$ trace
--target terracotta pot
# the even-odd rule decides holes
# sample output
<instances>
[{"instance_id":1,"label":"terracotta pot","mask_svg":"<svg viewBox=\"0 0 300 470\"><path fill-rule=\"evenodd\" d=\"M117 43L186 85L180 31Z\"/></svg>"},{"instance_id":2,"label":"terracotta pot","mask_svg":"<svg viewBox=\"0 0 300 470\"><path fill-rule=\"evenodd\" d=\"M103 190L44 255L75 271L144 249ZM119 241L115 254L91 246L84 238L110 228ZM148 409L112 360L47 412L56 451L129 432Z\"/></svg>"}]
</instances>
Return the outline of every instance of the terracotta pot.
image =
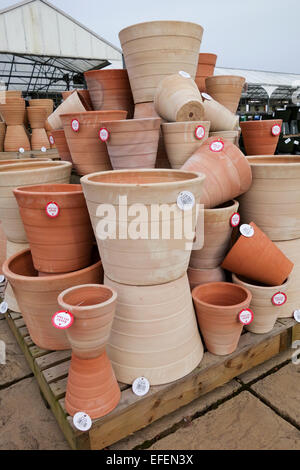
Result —
<instances>
[{"instance_id":1,"label":"terracotta pot","mask_svg":"<svg viewBox=\"0 0 300 470\"><path fill-rule=\"evenodd\" d=\"M79 175L85 175L97 171L111 170L112 169L105 142L102 142L99 137L99 130L104 126L103 122L109 120L115 120L126 119L126 111L116 111L94 111L82 113L68 114L61 117L63 123L65 135L71 154L74 166ZM72 123L75 119L79 122L79 131L75 132L72 128Z\"/></svg>"},{"instance_id":2,"label":"terracotta pot","mask_svg":"<svg viewBox=\"0 0 300 470\"><path fill-rule=\"evenodd\" d=\"M8 166L21 164L28 163L32 163L42 161L40 162L51 161L51 159L45 157L35 158L37 157L32 157L30 158L18 158L7 160L0 160L0 167L10 165Z\"/></svg>"},{"instance_id":3,"label":"terracotta pot","mask_svg":"<svg viewBox=\"0 0 300 470\"><path fill-rule=\"evenodd\" d=\"M285 308L279 310L278 314L278 318L282 318L293 317L294 311L300 310L300 239L276 242L275 241L275 245L294 263L294 267L289 277L288 294L287 302L282 306Z\"/></svg>"},{"instance_id":4,"label":"terracotta pot","mask_svg":"<svg viewBox=\"0 0 300 470\"><path fill-rule=\"evenodd\" d=\"M281 128L282 124L282 120L278 119L278 120L247 121L240 123L243 139L244 146L246 151L247 155L274 155L278 142Z\"/></svg>"},{"instance_id":5,"label":"terracotta pot","mask_svg":"<svg viewBox=\"0 0 300 470\"><path fill-rule=\"evenodd\" d=\"M30 141L23 125L15 125L17 126L8 125L6 131L4 143L4 150L7 152L17 152L21 147L26 151L30 151L31 149Z\"/></svg>"},{"instance_id":6,"label":"terracotta pot","mask_svg":"<svg viewBox=\"0 0 300 470\"><path fill-rule=\"evenodd\" d=\"M196 84L189 74L181 71L179 73L166 77L158 84L154 99L154 104L156 112L164 119L170 122L200 121L204 120L204 109L201 95Z\"/></svg>"},{"instance_id":7,"label":"terracotta pot","mask_svg":"<svg viewBox=\"0 0 300 470\"><path fill-rule=\"evenodd\" d=\"M224 106L230 111L235 114L237 110L240 101L243 88L246 80L244 77L231 75L217 75L217 76L206 77L206 89L208 94L218 102Z\"/></svg>"},{"instance_id":8,"label":"terracotta pot","mask_svg":"<svg viewBox=\"0 0 300 470\"><path fill-rule=\"evenodd\" d=\"M116 283L105 277L104 283L114 289L118 293L116 312L107 351L116 374L118 381L130 384L138 377L144 376L149 380L151 385L158 385L174 381L185 376L198 366L203 356L203 347L197 327L187 276L185 273L183 276L172 282L160 285L150 286L132 286Z\"/></svg>"},{"instance_id":9,"label":"terracotta pot","mask_svg":"<svg viewBox=\"0 0 300 470\"><path fill-rule=\"evenodd\" d=\"M145 168L155 168L160 130L161 118L146 118L144 119L121 120L115 121L106 121L104 124L109 133L109 137L106 143L111 164L114 170Z\"/></svg>"},{"instance_id":10,"label":"terracotta pot","mask_svg":"<svg viewBox=\"0 0 300 470\"><path fill-rule=\"evenodd\" d=\"M70 288L61 293L58 298L58 302L62 310L65 310L72 313L74 317L74 321L70 328L66 330L67 336L70 342L73 352L77 358L86 359L90 359L95 358L103 354L110 335L111 329L116 307L117 293L107 286L90 284Z\"/></svg>"},{"instance_id":11,"label":"terracotta pot","mask_svg":"<svg viewBox=\"0 0 300 470\"><path fill-rule=\"evenodd\" d=\"M17 243L26 243L27 241L25 230L21 219L17 202L12 191L17 187L24 186L30 186L41 183L45 184L54 182L58 184L63 183L69 183L72 165L68 162L39 161L41 162L32 161L25 163L21 162L13 165L0 165L0 185L1 189L0 206L0 216L7 239Z\"/></svg>"},{"instance_id":12,"label":"terracotta pot","mask_svg":"<svg viewBox=\"0 0 300 470\"><path fill-rule=\"evenodd\" d=\"M239 147L240 130L235 130L233 131L225 131L211 132L209 133L209 137L218 137L222 139L225 139L231 142L235 145Z\"/></svg>"},{"instance_id":13,"label":"terracotta pot","mask_svg":"<svg viewBox=\"0 0 300 470\"><path fill-rule=\"evenodd\" d=\"M130 26L122 30L119 35L133 95L135 103L140 103L153 101L157 86L163 78L183 70L189 73L194 80L197 68L199 50L203 33L203 29L200 25L193 23L177 21L151 21Z\"/></svg>"},{"instance_id":14,"label":"terracotta pot","mask_svg":"<svg viewBox=\"0 0 300 470\"><path fill-rule=\"evenodd\" d=\"M46 110L46 117L47 117L53 113L54 103L52 99L34 99L28 101L30 107L44 107Z\"/></svg>"},{"instance_id":15,"label":"terracotta pot","mask_svg":"<svg viewBox=\"0 0 300 470\"><path fill-rule=\"evenodd\" d=\"M3 152L4 150L4 144L6 129L6 124L4 122L0 122L0 152Z\"/></svg>"},{"instance_id":16,"label":"terracotta pot","mask_svg":"<svg viewBox=\"0 0 300 470\"><path fill-rule=\"evenodd\" d=\"M28 106L27 111L29 122L31 129L40 129L44 128L44 124L47 116L47 109L44 107L32 106L34 107L29 107Z\"/></svg>"},{"instance_id":17,"label":"terracotta pot","mask_svg":"<svg viewBox=\"0 0 300 470\"><path fill-rule=\"evenodd\" d=\"M13 312L21 313L21 311L10 283L8 282L6 286L4 298L4 300L8 305L9 310ZM7 240L6 245L6 255L4 260L3 261L2 266L5 261L6 260L20 252L29 248L29 244L27 243L14 243Z\"/></svg>"},{"instance_id":18,"label":"terracotta pot","mask_svg":"<svg viewBox=\"0 0 300 470\"><path fill-rule=\"evenodd\" d=\"M56 145L54 141L54 144L51 138L52 135L53 137L53 133L54 131L52 130L50 131L46 131L46 132L50 146L51 149L56 149Z\"/></svg>"},{"instance_id":19,"label":"terracotta pot","mask_svg":"<svg viewBox=\"0 0 300 470\"><path fill-rule=\"evenodd\" d=\"M92 265L85 269L66 274L44 277L38 277L38 273L34 268L30 250L24 250L5 261L3 265L3 272L12 286L26 324L33 342L42 349L51 350L60 350L69 349L70 345L64 330L54 328L52 324L52 318L55 313L60 310L57 300L57 298L61 291L77 285L95 283L101 283L103 278L102 264L96 254Z\"/></svg>"},{"instance_id":20,"label":"terracotta pot","mask_svg":"<svg viewBox=\"0 0 300 470\"><path fill-rule=\"evenodd\" d=\"M14 189L13 193L16 198L28 241L30 245L35 269L45 273L66 273L85 268L90 264L94 237L82 189L80 184L47 184ZM57 216L49 216L46 209L51 201L55 203L57 211Z\"/></svg>"},{"instance_id":21,"label":"terracotta pot","mask_svg":"<svg viewBox=\"0 0 300 470\"><path fill-rule=\"evenodd\" d=\"M217 55L209 53L200 53L199 55L198 66L196 74L195 81L198 87L200 92L206 92L206 88L205 81L206 77L212 76L214 75L214 71L217 59Z\"/></svg>"},{"instance_id":22,"label":"terracotta pot","mask_svg":"<svg viewBox=\"0 0 300 470\"><path fill-rule=\"evenodd\" d=\"M5 103L6 104L0 103L0 113L5 122L6 122L7 126L19 126L23 125L24 121L25 111L25 101L22 99L18 99L18 100Z\"/></svg>"},{"instance_id":23,"label":"terracotta pot","mask_svg":"<svg viewBox=\"0 0 300 470\"><path fill-rule=\"evenodd\" d=\"M78 412L82 412L82 410L89 415L91 419L99 418L111 412L119 403L121 396L120 389L116 380L114 372L105 351L101 356L93 359L80 359L73 354L69 371L65 401L65 406L67 413L73 416Z\"/></svg>"},{"instance_id":24,"label":"terracotta pot","mask_svg":"<svg viewBox=\"0 0 300 470\"><path fill-rule=\"evenodd\" d=\"M291 239L300 238L300 156L284 155L278 156L265 156L249 157L248 161L251 167L253 178L252 186L247 193L240 198L242 220L246 223L250 220L254 220L270 239L282 241Z\"/></svg>"},{"instance_id":25,"label":"terracotta pot","mask_svg":"<svg viewBox=\"0 0 300 470\"><path fill-rule=\"evenodd\" d=\"M22 98L22 91L20 90L5 90L0 92L3 94L6 101L11 99L15 99Z\"/></svg>"},{"instance_id":26,"label":"terracotta pot","mask_svg":"<svg viewBox=\"0 0 300 470\"><path fill-rule=\"evenodd\" d=\"M204 284L196 287L192 293L197 315L199 327L208 351L217 355L226 355L230 354L236 350L243 329L243 325L239 320L239 313L243 310L248 308L250 304L252 296L251 292L247 289L241 286L224 282Z\"/></svg>"},{"instance_id":27,"label":"terracotta pot","mask_svg":"<svg viewBox=\"0 0 300 470\"><path fill-rule=\"evenodd\" d=\"M224 259L229 249L232 231L231 218L234 214L238 212L239 204L237 201L231 201L213 209L204 209L204 247L200 250L193 250L191 256L189 265L191 268L202 269L209 269L218 268ZM203 218L199 214L198 224L203 224ZM199 232L201 228L199 227Z\"/></svg>"},{"instance_id":28,"label":"terracotta pot","mask_svg":"<svg viewBox=\"0 0 300 470\"><path fill-rule=\"evenodd\" d=\"M213 282L221 282L226 281L226 277L225 273L223 269L219 267L210 269L201 269L193 268L189 267L187 273L191 290L193 290L196 286Z\"/></svg>"},{"instance_id":29,"label":"terracotta pot","mask_svg":"<svg viewBox=\"0 0 300 470\"><path fill-rule=\"evenodd\" d=\"M176 204L181 191L190 191L197 202L200 198L203 184L205 177L196 173L183 172L176 170L125 170L118 171L95 173L81 178L81 182L88 207L100 254L106 275L112 280L126 284L135 285L153 285L168 282L178 278L186 272L190 256L191 241L194 237L194 233L188 234L183 234L181 229L183 224L183 212ZM120 212L121 224L116 216L116 239L104 239L101 226L106 222L101 208L102 204L111 204L116 211L117 216ZM130 207L134 204L145 204L144 210L138 230L140 234L134 233L135 215L130 214ZM195 228L197 213L195 203L193 208L185 212L185 221L190 223L191 231ZM170 233L164 234L165 230L160 230L160 223L170 227ZM157 211L149 214L150 204L156 204ZM159 215L161 204L165 204L163 212ZM129 209L122 207L126 202Z\"/></svg>"},{"instance_id":30,"label":"terracotta pot","mask_svg":"<svg viewBox=\"0 0 300 470\"><path fill-rule=\"evenodd\" d=\"M93 110L93 107L89 91L87 90L74 89L74 90L67 91L63 92L62 93L63 100L66 100L70 95L76 91L82 97L84 101L88 106L87 105L87 110Z\"/></svg>"},{"instance_id":31,"label":"terracotta pot","mask_svg":"<svg viewBox=\"0 0 300 470\"><path fill-rule=\"evenodd\" d=\"M270 286L277 286L282 285L289 276L293 268L293 264L276 246L252 221L250 224L253 230L249 230L251 236L245 235L241 235L235 244L230 250L222 264L222 267L238 275L240 275L255 281L263 283Z\"/></svg>"},{"instance_id":32,"label":"terracotta pot","mask_svg":"<svg viewBox=\"0 0 300 470\"><path fill-rule=\"evenodd\" d=\"M204 173L206 177L200 202L207 208L214 208L244 193L250 188L252 180L251 168L243 153L233 144L225 139L213 138L206 140L190 158L186 162L181 169L185 171L194 171Z\"/></svg>"},{"instance_id":33,"label":"terracotta pot","mask_svg":"<svg viewBox=\"0 0 300 470\"><path fill-rule=\"evenodd\" d=\"M256 334L262 334L270 332L274 326L280 313L284 314L286 308L286 304L280 305L276 305L276 299L279 296L280 303L284 297L280 294L284 293L288 298L289 294L289 279L283 285L271 287L261 284L257 284L250 280L237 276L233 274L232 279L235 284L245 287L251 292L252 296L250 307L254 314L254 318L252 323L246 327L247 330Z\"/></svg>"},{"instance_id":34,"label":"terracotta pot","mask_svg":"<svg viewBox=\"0 0 300 470\"><path fill-rule=\"evenodd\" d=\"M100 69L102 70L96 70L88 71L84 73L94 110L120 110L127 111L129 119L131 119L133 115L133 99L128 77L127 69L110 69L106 70Z\"/></svg>"},{"instance_id":35,"label":"terracotta pot","mask_svg":"<svg viewBox=\"0 0 300 470\"><path fill-rule=\"evenodd\" d=\"M210 122L196 121L192 122L165 123L162 126L163 134L165 146L169 160L173 169L179 169L186 161L203 143L207 139L209 134Z\"/></svg>"},{"instance_id":36,"label":"terracotta pot","mask_svg":"<svg viewBox=\"0 0 300 470\"><path fill-rule=\"evenodd\" d=\"M203 120L211 122L210 130L211 132L228 131L237 130L239 126L239 117L230 111L224 106L218 102L213 99L210 95L203 93L202 94L204 110L204 115Z\"/></svg>"},{"instance_id":37,"label":"terracotta pot","mask_svg":"<svg viewBox=\"0 0 300 470\"><path fill-rule=\"evenodd\" d=\"M2 265L6 258L7 242L4 230L3 229L1 221L0 224L0 272L2 275Z\"/></svg>"},{"instance_id":38,"label":"terracotta pot","mask_svg":"<svg viewBox=\"0 0 300 470\"><path fill-rule=\"evenodd\" d=\"M52 137L59 154L59 155L63 161L68 161L72 163L72 159L65 135L64 130L55 130L57 131L52 131L51 134ZM51 140L49 136L50 143L51 145L52 138Z\"/></svg>"},{"instance_id":39,"label":"terracotta pot","mask_svg":"<svg viewBox=\"0 0 300 470\"><path fill-rule=\"evenodd\" d=\"M31 141L31 146L32 150L50 149L51 147L47 134L44 128L40 128L42 129L34 129L32 130Z\"/></svg>"},{"instance_id":40,"label":"terracotta pot","mask_svg":"<svg viewBox=\"0 0 300 470\"><path fill-rule=\"evenodd\" d=\"M84 98L75 91L75 92L71 94L68 98L59 105L56 109L47 119L48 124L51 126L51 130L57 130L63 128L63 124L60 116L65 114L72 113L80 113L84 112L88 109L88 105L85 101Z\"/></svg>"}]
</instances>

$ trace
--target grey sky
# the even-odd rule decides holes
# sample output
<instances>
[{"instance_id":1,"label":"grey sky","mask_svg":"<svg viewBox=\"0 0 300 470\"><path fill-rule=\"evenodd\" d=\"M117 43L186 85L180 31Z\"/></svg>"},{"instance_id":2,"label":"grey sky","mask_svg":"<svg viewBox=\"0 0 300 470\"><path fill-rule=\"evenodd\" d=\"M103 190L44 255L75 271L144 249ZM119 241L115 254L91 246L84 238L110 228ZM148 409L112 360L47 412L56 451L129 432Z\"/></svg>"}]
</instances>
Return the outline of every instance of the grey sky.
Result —
<instances>
[{"instance_id":1,"label":"grey sky","mask_svg":"<svg viewBox=\"0 0 300 470\"><path fill-rule=\"evenodd\" d=\"M120 46L118 36L119 30L125 27L143 21L160 20L183 20L195 22L200 24L205 28L200 52L212 52L218 55L218 66L291 73L300 73L300 0L123 0L50 0L51 3L64 11L115 45ZM0 9L18 3L14 0L0 0Z\"/></svg>"}]
</instances>

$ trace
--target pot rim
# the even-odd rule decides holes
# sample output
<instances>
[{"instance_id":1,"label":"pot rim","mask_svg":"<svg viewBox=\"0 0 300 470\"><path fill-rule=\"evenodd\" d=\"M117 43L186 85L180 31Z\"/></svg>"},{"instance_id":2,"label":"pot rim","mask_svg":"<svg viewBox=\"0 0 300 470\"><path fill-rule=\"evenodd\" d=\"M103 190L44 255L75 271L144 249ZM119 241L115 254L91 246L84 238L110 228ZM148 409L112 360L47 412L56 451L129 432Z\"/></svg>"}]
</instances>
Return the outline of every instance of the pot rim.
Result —
<instances>
[{"instance_id":1,"label":"pot rim","mask_svg":"<svg viewBox=\"0 0 300 470\"><path fill-rule=\"evenodd\" d=\"M64 168L72 167L72 163L65 161L53 161L49 159L49 161L43 161L35 162L33 158L33 161L24 163L24 165L29 165L29 167L27 168L19 168L23 166L22 165L21 163L17 165L13 164L6 165L0 166L0 177L2 173L9 176L14 175L16 175L16 170L18 170L18 172L36 172L48 166L45 165L51 165L47 167L50 172L51 168L56 169L60 167L66 167ZM42 166L39 168L30 168L31 164L37 164Z\"/></svg>"},{"instance_id":2,"label":"pot rim","mask_svg":"<svg viewBox=\"0 0 300 470\"><path fill-rule=\"evenodd\" d=\"M146 25L150 24L154 25L155 24L162 24L160 25L167 24L173 24L171 25L180 24L193 25L198 27L202 29L203 32L204 28L202 26L197 23L189 21L171 20L152 20L154 21L149 21L137 23L126 27L122 29L119 33L119 37L125 31L127 31L131 29L131 28L142 27L142 28ZM161 34L156 34L156 36L164 36L163 32L159 33Z\"/></svg>"},{"instance_id":3,"label":"pot rim","mask_svg":"<svg viewBox=\"0 0 300 470\"><path fill-rule=\"evenodd\" d=\"M243 127L247 127L247 125L251 125L250 126L254 124L260 126L266 125L264 126L266 127L272 124L274 124L273 125L279 122L283 123L283 120L281 119L273 119L271 120L258 120L244 121L240 121L240 126Z\"/></svg>"},{"instance_id":4,"label":"pot rim","mask_svg":"<svg viewBox=\"0 0 300 470\"><path fill-rule=\"evenodd\" d=\"M287 168L287 164L289 168L292 166L299 167L300 163L300 155L252 155L246 157L250 165L251 166L264 167L262 166L270 167L274 167L279 168L277 167ZM286 162L279 162L281 161L276 162L276 160L280 160L281 159L286 160ZM261 163L259 160L263 160L264 159L270 160L270 162L261 161ZM257 159L258 161L253 161L254 159L256 160Z\"/></svg>"},{"instance_id":5,"label":"pot rim","mask_svg":"<svg viewBox=\"0 0 300 470\"><path fill-rule=\"evenodd\" d=\"M249 286L249 288L253 288L261 290L270 290L279 289L285 287L287 287L290 281L290 277L286 279L284 283L280 285L275 286L271 286L267 285L261 286L254 283L256 281L253 281L253 284L246 282L238 275L234 273L232 273L232 280L238 280L238 281L243 283L245 286Z\"/></svg>"},{"instance_id":6,"label":"pot rim","mask_svg":"<svg viewBox=\"0 0 300 470\"><path fill-rule=\"evenodd\" d=\"M78 117L95 116L97 115L101 116L106 113L120 113L120 112L125 114L128 112L125 110L98 110L94 111L76 112L61 114L60 117Z\"/></svg>"},{"instance_id":7,"label":"pot rim","mask_svg":"<svg viewBox=\"0 0 300 470\"><path fill-rule=\"evenodd\" d=\"M222 204L233 203L228 206L224 207L218 207L214 208L204 209L205 212L210 213L217 211L219 212L224 211L224 212L228 210L233 208L233 207L237 206L237 208L239 207L239 203L237 200L233 199L229 201L228 201Z\"/></svg>"},{"instance_id":8,"label":"pot rim","mask_svg":"<svg viewBox=\"0 0 300 470\"><path fill-rule=\"evenodd\" d=\"M114 302L117 298L117 292L109 286L102 284L86 284L82 285L74 286L65 290L59 294L58 299L58 303L69 311L73 309L79 310L81 312L93 310L100 307L104 307ZM64 301L64 297L68 294L78 290L86 288L91 288L89 287L98 288L104 288L110 291L112 295L109 299L105 301L100 303L87 306L83 306L73 305L69 304Z\"/></svg>"},{"instance_id":9,"label":"pot rim","mask_svg":"<svg viewBox=\"0 0 300 470\"><path fill-rule=\"evenodd\" d=\"M238 81L240 81L244 80L246 83L246 78L242 76L236 75L227 75L224 74L220 75L215 75L207 77L205 78L209 80L213 79L222 78L231 78L238 79Z\"/></svg>"},{"instance_id":10,"label":"pot rim","mask_svg":"<svg viewBox=\"0 0 300 470\"><path fill-rule=\"evenodd\" d=\"M245 303L249 302L249 305L252 299L252 295L250 291L246 288L237 284L235 284L227 282L216 282L212 283L208 283L196 286L192 291L192 297L195 302L204 306L207 307L225 310L232 310L232 308L241 309L244 307ZM244 292L247 296L244 301L238 304L226 305L216 305L212 303L208 303L203 301L203 300L198 299L196 296L197 291L201 289L205 289L207 287L220 286L218 285L234 286L244 291Z\"/></svg>"},{"instance_id":11,"label":"pot rim","mask_svg":"<svg viewBox=\"0 0 300 470\"><path fill-rule=\"evenodd\" d=\"M196 125L194 126L202 125L202 124L206 126L210 125L211 121L208 121L201 120L197 121L189 121L171 122L166 122L162 123L162 127L176 127L176 126L180 128L184 125L188 124L191 126Z\"/></svg>"},{"instance_id":12,"label":"pot rim","mask_svg":"<svg viewBox=\"0 0 300 470\"><path fill-rule=\"evenodd\" d=\"M59 197L64 196L70 196L74 195L83 194L82 188L80 184L69 184L65 183L60 184L51 183L47 184L41 184L14 188L13 193L19 195L24 194L28 196L38 195L43 196L48 196L50 197L54 195ZM32 191L32 188L41 188L46 186L50 188L54 186L67 189L66 191L60 190L62 191L50 191L44 190L36 191ZM69 187L73 188L77 187L77 190L72 191L68 191Z\"/></svg>"}]
</instances>

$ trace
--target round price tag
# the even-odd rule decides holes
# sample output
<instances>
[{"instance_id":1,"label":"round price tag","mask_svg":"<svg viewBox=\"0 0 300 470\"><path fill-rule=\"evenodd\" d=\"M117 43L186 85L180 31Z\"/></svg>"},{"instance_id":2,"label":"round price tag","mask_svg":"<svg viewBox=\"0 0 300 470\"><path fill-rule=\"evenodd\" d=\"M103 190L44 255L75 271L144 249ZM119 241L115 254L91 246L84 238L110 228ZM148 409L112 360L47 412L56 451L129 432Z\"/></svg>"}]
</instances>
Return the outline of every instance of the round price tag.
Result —
<instances>
[{"instance_id":1,"label":"round price tag","mask_svg":"<svg viewBox=\"0 0 300 470\"><path fill-rule=\"evenodd\" d=\"M284 305L286 303L287 299L287 295L285 293L281 292L276 292L278 293L274 294L271 300L272 300L273 305L278 306Z\"/></svg>"},{"instance_id":2,"label":"round price tag","mask_svg":"<svg viewBox=\"0 0 300 470\"><path fill-rule=\"evenodd\" d=\"M224 142L223 142L219 140L215 140L217 141L213 141L210 145L210 150L214 152L219 152L223 150L224 148Z\"/></svg>"},{"instance_id":3,"label":"round price tag","mask_svg":"<svg viewBox=\"0 0 300 470\"><path fill-rule=\"evenodd\" d=\"M209 94L205 93L203 93L201 94L204 99L208 100L212 100L212 98Z\"/></svg>"},{"instance_id":4,"label":"round price tag","mask_svg":"<svg viewBox=\"0 0 300 470\"><path fill-rule=\"evenodd\" d=\"M87 431L91 428L92 424L92 421L89 415L83 412L78 412L74 415L73 419L73 423L76 429L80 430L81 431Z\"/></svg>"},{"instance_id":5,"label":"round price tag","mask_svg":"<svg viewBox=\"0 0 300 470\"><path fill-rule=\"evenodd\" d=\"M202 140L205 136L205 128L201 125L200 125L196 127L195 132L195 136L198 140Z\"/></svg>"},{"instance_id":6,"label":"round price tag","mask_svg":"<svg viewBox=\"0 0 300 470\"><path fill-rule=\"evenodd\" d=\"M70 312L64 311L59 311L54 314L52 318L52 323L55 328L60 329L67 329L72 326L72 325L74 321L74 317Z\"/></svg>"},{"instance_id":7,"label":"round price tag","mask_svg":"<svg viewBox=\"0 0 300 470\"><path fill-rule=\"evenodd\" d=\"M194 207L195 203L195 199L194 194L188 191L183 191L178 195L177 202L178 207L182 210L185 211L191 210Z\"/></svg>"},{"instance_id":8,"label":"round price tag","mask_svg":"<svg viewBox=\"0 0 300 470\"><path fill-rule=\"evenodd\" d=\"M106 142L109 138L110 134L108 130L105 128L101 128L99 131L99 137L102 142Z\"/></svg>"},{"instance_id":9,"label":"round price tag","mask_svg":"<svg viewBox=\"0 0 300 470\"><path fill-rule=\"evenodd\" d=\"M19 153L23 153L22 154L25 152L24 148L20 147L22 148L19 148Z\"/></svg>"},{"instance_id":10,"label":"round price tag","mask_svg":"<svg viewBox=\"0 0 300 470\"><path fill-rule=\"evenodd\" d=\"M133 393L138 396L142 396L146 395L149 392L150 386L149 380L144 377L139 377L133 382L132 387Z\"/></svg>"},{"instance_id":11,"label":"round price tag","mask_svg":"<svg viewBox=\"0 0 300 470\"><path fill-rule=\"evenodd\" d=\"M45 147L42 147L41 150L44 154L47 150Z\"/></svg>"},{"instance_id":12,"label":"round price tag","mask_svg":"<svg viewBox=\"0 0 300 470\"><path fill-rule=\"evenodd\" d=\"M78 120L77 119L73 119L71 123L71 127L74 132L78 132L80 127L80 124Z\"/></svg>"},{"instance_id":13,"label":"round price tag","mask_svg":"<svg viewBox=\"0 0 300 470\"><path fill-rule=\"evenodd\" d=\"M294 313L294 318L299 324L300 322L300 310L295 310Z\"/></svg>"},{"instance_id":14,"label":"round price tag","mask_svg":"<svg viewBox=\"0 0 300 470\"><path fill-rule=\"evenodd\" d=\"M7 302L3 301L0 305L0 312L1 314L5 314L6 313L8 309L8 305Z\"/></svg>"},{"instance_id":15,"label":"round price tag","mask_svg":"<svg viewBox=\"0 0 300 470\"><path fill-rule=\"evenodd\" d=\"M241 218L239 213L235 213L231 216L230 221L231 227L237 227L240 223Z\"/></svg>"},{"instance_id":16,"label":"round price tag","mask_svg":"<svg viewBox=\"0 0 300 470\"><path fill-rule=\"evenodd\" d=\"M4 282L5 280L5 276L4 275L0 275L0 284Z\"/></svg>"},{"instance_id":17,"label":"round price tag","mask_svg":"<svg viewBox=\"0 0 300 470\"><path fill-rule=\"evenodd\" d=\"M54 145L55 143L54 137L51 135L49 137L49 141L51 145Z\"/></svg>"},{"instance_id":18,"label":"round price tag","mask_svg":"<svg viewBox=\"0 0 300 470\"><path fill-rule=\"evenodd\" d=\"M57 203L55 202L49 202L46 207L46 212L47 216L51 218L55 218L58 217L59 213L60 213L60 209Z\"/></svg>"},{"instance_id":19,"label":"round price tag","mask_svg":"<svg viewBox=\"0 0 300 470\"><path fill-rule=\"evenodd\" d=\"M178 71L179 75L185 78L191 78L190 74L184 71L179 71L179 73Z\"/></svg>"},{"instance_id":20,"label":"round price tag","mask_svg":"<svg viewBox=\"0 0 300 470\"><path fill-rule=\"evenodd\" d=\"M272 134L273 136L277 136L279 135L281 131L281 127L278 125L274 125L272 128Z\"/></svg>"},{"instance_id":21,"label":"round price tag","mask_svg":"<svg viewBox=\"0 0 300 470\"><path fill-rule=\"evenodd\" d=\"M240 233L244 236L248 238L251 238L254 234L254 229L251 225L245 224L243 224L240 228Z\"/></svg>"},{"instance_id":22,"label":"round price tag","mask_svg":"<svg viewBox=\"0 0 300 470\"><path fill-rule=\"evenodd\" d=\"M252 310L248 309L243 309L243 310L239 312L239 321L244 325L248 325L252 323L254 318L254 314L253 314Z\"/></svg>"}]
</instances>

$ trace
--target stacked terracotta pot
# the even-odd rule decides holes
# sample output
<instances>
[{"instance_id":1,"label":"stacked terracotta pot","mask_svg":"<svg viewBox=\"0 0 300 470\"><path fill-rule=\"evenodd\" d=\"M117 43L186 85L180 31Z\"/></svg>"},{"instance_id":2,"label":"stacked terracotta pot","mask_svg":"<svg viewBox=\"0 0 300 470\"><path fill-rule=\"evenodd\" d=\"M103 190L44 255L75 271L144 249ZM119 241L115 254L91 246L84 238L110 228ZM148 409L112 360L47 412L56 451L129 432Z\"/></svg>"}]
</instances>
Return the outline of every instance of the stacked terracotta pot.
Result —
<instances>
[{"instance_id":1,"label":"stacked terracotta pot","mask_svg":"<svg viewBox=\"0 0 300 470\"><path fill-rule=\"evenodd\" d=\"M6 91L4 94L4 100L0 104L0 115L7 126L4 141L4 152L18 152L20 148L26 151L31 150L30 142L24 126L25 121L27 117L25 105L25 101L22 97L21 92L14 92L14 93ZM2 130L2 136L3 134L3 128Z\"/></svg>"}]
</instances>

